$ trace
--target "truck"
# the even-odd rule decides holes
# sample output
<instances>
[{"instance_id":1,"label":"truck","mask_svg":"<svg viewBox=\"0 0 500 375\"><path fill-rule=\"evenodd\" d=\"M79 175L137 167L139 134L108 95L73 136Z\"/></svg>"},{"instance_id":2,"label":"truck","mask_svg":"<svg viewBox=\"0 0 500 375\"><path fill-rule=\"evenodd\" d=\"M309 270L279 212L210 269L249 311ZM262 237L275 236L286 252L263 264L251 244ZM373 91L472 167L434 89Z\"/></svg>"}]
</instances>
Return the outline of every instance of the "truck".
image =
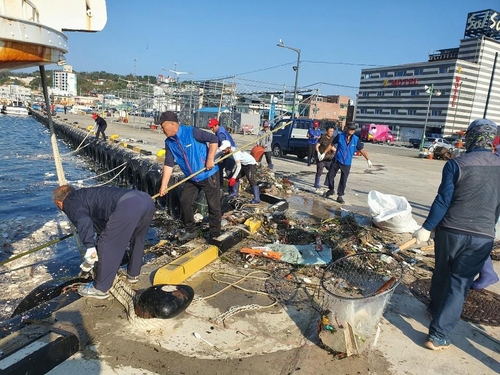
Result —
<instances>
[{"instance_id":1,"label":"truck","mask_svg":"<svg viewBox=\"0 0 500 375\"><path fill-rule=\"evenodd\" d=\"M389 143L394 142L395 139L388 125L380 124L375 124L362 124L360 132L360 137L362 141L370 142Z\"/></svg>"},{"instance_id":2,"label":"truck","mask_svg":"<svg viewBox=\"0 0 500 375\"><path fill-rule=\"evenodd\" d=\"M281 119L270 129L273 131L272 152L273 156L278 157L289 154L294 154L300 159L307 157L308 147L308 139L307 137L308 129L313 127L314 119L304 118L295 118L293 123L278 130L275 130L291 120L289 119ZM321 132L325 132L323 128Z\"/></svg>"}]
</instances>

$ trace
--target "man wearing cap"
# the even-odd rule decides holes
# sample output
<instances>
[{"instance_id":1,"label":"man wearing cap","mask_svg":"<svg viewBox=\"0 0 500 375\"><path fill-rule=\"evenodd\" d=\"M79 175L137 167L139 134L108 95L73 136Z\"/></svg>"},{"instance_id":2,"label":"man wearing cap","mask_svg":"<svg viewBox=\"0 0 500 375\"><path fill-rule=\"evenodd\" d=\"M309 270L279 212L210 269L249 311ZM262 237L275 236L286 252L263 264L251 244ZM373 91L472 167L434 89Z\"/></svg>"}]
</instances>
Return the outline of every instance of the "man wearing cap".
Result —
<instances>
[{"instance_id":1,"label":"man wearing cap","mask_svg":"<svg viewBox=\"0 0 500 375\"><path fill-rule=\"evenodd\" d=\"M258 134L259 140L257 144L263 147L265 151L264 154L269 169L273 170L273 166L271 157L272 153L272 147L273 135L270 129L269 122L264 120L262 132L261 130Z\"/></svg>"},{"instance_id":2,"label":"man wearing cap","mask_svg":"<svg viewBox=\"0 0 500 375\"><path fill-rule=\"evenodd\" d=\"M97 126L96 136L96 140L100 139L99 138L99 136L101 133L104 140L105 141L106 141L106 137L105 133L104 133L107 127L107 122L101 117L96 113L94 113L92 117L95 121L95 123Z\"/></svg>"},{"instance_id":3,"label":"man wearing cap","mask_svg":"<svg viewBox=\"0 0 500 375\"><path fill-rule=\"evenodd\" d=\"M326 180L329 190L324 195L324 197L329 197L335 193L334 186L334 180L338 171L340 170L341 174L337 189L337 202L342 204L345 203L343 197L351 167L353 157L356 151L360 152L366 160L369 168L372 168L372 163L369 158L367 152L364 148L364 144L360 141L359 137L355 135L356 125L353 123L348 123L345 128L344 132L337 135L334 139L331 145L326 148L324 154L331 151L335 152L335 155L327 173Z\"/></svg>"},{"instance_id":4,"label":"man wearing cap","mask_svg":"<svg viewBox=\"0 0 500 375\"><path fill-rule=\"evenodd\" d=\"M219 122L216 118L213 118L208 121L207 127L212 130L213 133L217 136L218 140L218 146L220 147L223 141L225 140L229 141L232 147L236 148L236 144L231 136L225 128L221 126ZM223 175L222 171L225 171L227 159L225 159L218 163L220 171L219 176L220 182L221 187L223 183ZM239 186L236 186L235 189L239 189Z\"/></svg>"},{"instance_id":5,"label":"man wearing cap","mask_svg":"<svg viewBox=\"0 0 500 375\"><path fill-rule=\"evenodd\" d=\"M218 237L221 231L221 220L219 172L219 167L213 163L218 147L218 140L215 135L197 128L179 124L177 116L174 112L166 111L161 114L159 122L166 137L165 144L165 159L159 196L166 196L168 184L173 170L175 160L186 177L196 173L196 175L185 182L180 202L181 208L181 218L186 228L186 232L179 237L179 241L186 241L197 237L195 226L193 205L200 192L204 191L207 200L209 219L209 231L212 239Z\"/></svg>"},{"instance_id":6,"label":"man wearing cap","mask_svg":"<svg viewBox=\"0 0 500 375\"><path fill-rule=\"evenodd\" d=\"M155 211L155 203L148 194L137 190L114 187L90 187L76 190L71 185L61 185L53 191L53 200L57 207L64 212L75 226L81 241L86 248L85 261L80 267L87 272L96 264L94 281L79 287L78 292L81 296L101 299L105 299L109 297L108 291L112 286L128 247L130 256L127 268L127 278L130 283L136 283L141 270L146 236ZM98 234L97 242L93 237Z\"/></svg>"},{"instance_id":7,"label":"man wearing cap","mask_svg":"<svg viewBox=\"0 0 500 375\"><path fill-rule=\"evenodd\" d=\"M313 122L313 127L308 129L307 135L308 141L308 154L307 165L310 166L312 162L312 160L315 156L316 146L320 137L321 137L321 131L319 128L319 122L315 120Z\"/></svg>"},{"instance_id":8,"label":"man wearing cap","mask_svg":"<svg viewBox=\"0 0 500 375\"><path fill-rule=\"evenodd\" d=\"M421 228L414 233L418 244L427 242L435 229L435 267L432 278L430 292L430 302L428 309L431 321L425 347L432 350L444 349L450 346L449 335L460 318L465 298L473 283L475 277L481 270L492 250L495 236L495 226L500 213L500 158L492 153L493 142L497 132L497 125L492 121L485 119L477 119L469 125L465 138L466 153L456 158L448 160L443 169L441 184L427 217Z\"/></svg>"},{"instance_id":9,"label":"man wearing cap","mask_svg":"<svg viewBox=\"0 0 500 375\"><path fill-rule=\"evenodd\" d=\"M256 168L257 163L253 156L243 151L234 152L231 157L235 161L234 166L228 174L229 178L229 182L228 183L230 188L239 184L239 179L245 175L251 187L254 198L250 203L255 204L260 203L260 195L259 188L255 180ZM224 140L218 150L225 155L235 151L228 140ZM233 196L238 197L238 191L233 190Z\"/></svg>"}]
</instances>

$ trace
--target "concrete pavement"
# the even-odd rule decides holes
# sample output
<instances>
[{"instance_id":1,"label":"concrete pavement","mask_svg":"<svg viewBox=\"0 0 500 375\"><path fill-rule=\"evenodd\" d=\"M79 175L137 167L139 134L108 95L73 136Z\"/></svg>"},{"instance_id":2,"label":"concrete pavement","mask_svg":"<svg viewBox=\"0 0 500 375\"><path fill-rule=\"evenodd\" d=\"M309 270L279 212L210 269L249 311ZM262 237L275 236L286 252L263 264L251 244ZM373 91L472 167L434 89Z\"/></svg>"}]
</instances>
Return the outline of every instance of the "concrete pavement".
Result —
<instances>
[{"instance_id":1,"label":"concrete pavement","mask_svg":"<svg viewBox=\"0 0 500 375\"><path fill-rule=\"evenodd\" d=\"M82 351L53 370L51 374L77 373L82 370L94 374L172 373L179 374L288 374L483 374L500 373L500 345L489 337L500 340L500 327L483 326L460 321L452 336L453 347L438 353L422 348L429 322L424 305L411 294L406 287L400 285L392 297L381 321L381 332L375 347L358 356L336 361L315 343L314 324L318 317L315 310L302 305L296 310L278 305L271 309L235 315L228 326L214 324L212 319L222 313L225 307L237 304L249 298L236 291L221 297L224 302L208 300L196 301L184 314L146 329L131 326L125 319L122 307L115 301L102 301L81 299L55 313L57 327L76 333L82 343L89 342ZM354 212L369 216L367 197L370 189L384 193L405 196L412 206L414 219L420 224L424 220L440 181L443 161L419 159L416 150L369 144L367 148L374 165L372 169L367 169L363 157L357 158L353 165L345 198L347 204L340 206L330 199L323 199L312 187L315 170L293 156L273 160L276 172L290 179L297 189L289 199L291 210L303 211L322 218L330 217L342 211ZM163 147L164 137L160 131L149 129L147 118L143 123L114 123L108 119L107 135L116 134L141 148L149 150L154 154ZM213 272L226 271L242 273L242 269L228 269L224 262L216 261L185 282L195 288L197 295L204 297L221 288L209 277ZM90 116L60 115L57 121L66 118L68 123L77 122L85 127L94 123ZM150 275L159 264L144 266L140 287L148 287ZM198 332L205 338L219 348L221 352L193 337L193 332ZM234 135L238 146L249 144L252 136ZM500 284L488 289L500 294ZM494 262L496 270L500 272L499 262ZM300 293L306 293L308 288L302 288Z\"/></svg>"}]
</instances>

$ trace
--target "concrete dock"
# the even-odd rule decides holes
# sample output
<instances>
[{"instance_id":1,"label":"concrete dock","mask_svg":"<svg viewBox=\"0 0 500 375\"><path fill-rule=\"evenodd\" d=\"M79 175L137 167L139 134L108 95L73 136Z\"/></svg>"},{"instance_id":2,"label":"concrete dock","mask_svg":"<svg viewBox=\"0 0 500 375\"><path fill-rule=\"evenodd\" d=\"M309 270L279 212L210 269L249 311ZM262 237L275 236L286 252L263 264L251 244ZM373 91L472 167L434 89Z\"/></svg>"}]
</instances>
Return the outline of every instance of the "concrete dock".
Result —
<instances>
[{"instance_id":1,"label":"concrete dock","mask_svg":"<svg viewBox=\"0 0 500 375\"><path fill-rule=\"evenodd\" d=\"M131 324L127 319L123 306L114 299L100 300L82 298L57 311L39 325L28 327L18 335L28 336L35 330L60 330L76 335L81 349L48 374L294 374L298 375L361 374L472 374L476 375L500 373L500 328L460 321L451 337L453 345L446 350L435 352L423 348L429 322L425 307L403 284L397 287L380 322L380 332L375 344L359 355L341 359L335 358L317 344L315 323L319 316L309 300L315 300L314 286L305 286L298 292L296 309L278 304L262 310L255 308L228 317L223 324L216 319L230 307L252 303L264 306L271 302L266 296L251 297L234 288L213 298L209 296L223 288L214 280L213 275L233 273L242 276L252 271L217 260L184 282L195 289L195 300L185 313L168 320L152 320L143 325ZM418 158L418 150L370 144L366 146L374 167L368 170L362 157L356 159L352 167L345 198L347 204L340 206L331 199L324 199L313 187L315 168L292 156L274 159L275 171L292 182L295 189L289 199L292 207L327 218L341 211L370 216L367 201L368 193L372 190L406 197L412 206L414 218L420 225L425 218L439 186L444 161ZM107 136L117 134L119 139L140 149L150 151L153 156L164 147L164 136L161 130L149 129L150 118L140 118L125 124L108 120ZM86 127L95 123L90 116L59 114L53 120ZM151 286L151 276L162 263L158 261L144 266L138 288ZM256 136L234 135L237 145L249 151ZM487 289L500 295L500 282ZM500 273L500 262L494 262L495 270ZM194 337L198 332L204 340Z\"/></svg>"}]
</instances>

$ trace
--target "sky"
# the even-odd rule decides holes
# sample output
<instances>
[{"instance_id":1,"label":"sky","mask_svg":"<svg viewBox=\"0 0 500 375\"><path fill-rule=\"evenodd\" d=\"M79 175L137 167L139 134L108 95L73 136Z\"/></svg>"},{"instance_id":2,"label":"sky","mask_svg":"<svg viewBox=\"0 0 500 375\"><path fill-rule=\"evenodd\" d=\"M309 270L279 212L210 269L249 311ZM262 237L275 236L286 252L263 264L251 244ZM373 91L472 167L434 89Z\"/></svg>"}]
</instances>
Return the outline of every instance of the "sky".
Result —
<instances>
[{"instance_id":1,"label":"sky","mask_svg":"<svg viewBox=\"0 0 500 375\"><path fill-rule=\"evenodd\" d=\"M317 0L303 1L293 0L253 1L243 2L231 0L107 0L107 25L98 33L67 32L69 49L65 60L78 72L104 71L122 75L173 75L169 70L189 72L178 77L182 80L222 79L226 76L225 82L236 83L238 92L245 93L293 90L298 55L295 51L277 46L280 38L286 46L301 50L298 81L298 90L310 89L324 95L346 95L354 99L358 91L361 69L427 61L429 52L440 49L458 47L464 33L467 13L487 9L500 10L500 0L453 1L449 0L428 0L412 1L390 0L377 1L369 0ZM46 69L59 69L54 64Z\"/></svg>"}]
</instances>

